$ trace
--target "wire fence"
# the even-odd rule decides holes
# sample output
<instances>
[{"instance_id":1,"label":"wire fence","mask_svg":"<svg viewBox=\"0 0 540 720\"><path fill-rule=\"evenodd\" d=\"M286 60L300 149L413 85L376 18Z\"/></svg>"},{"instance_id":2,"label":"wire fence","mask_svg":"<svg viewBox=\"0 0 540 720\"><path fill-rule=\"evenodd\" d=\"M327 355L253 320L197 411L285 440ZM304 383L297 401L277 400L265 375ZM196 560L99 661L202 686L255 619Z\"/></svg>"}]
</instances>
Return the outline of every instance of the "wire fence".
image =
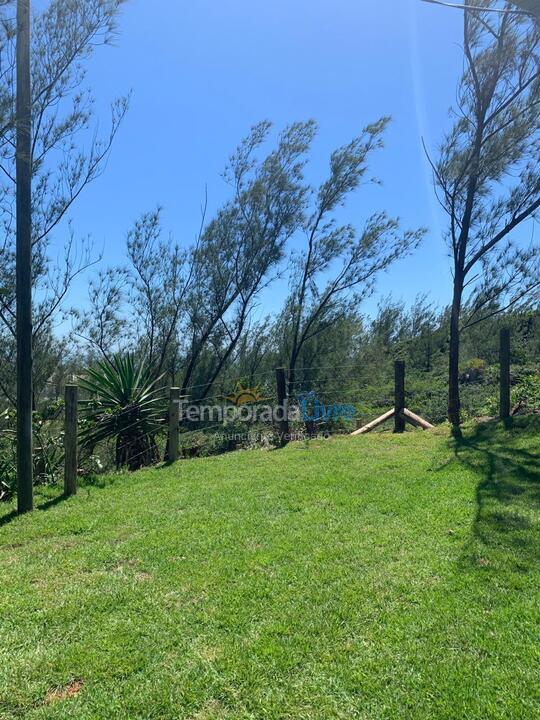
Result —
<instances>
[{"instance_id":1,"label":"wire fence","mask_svg":"<svg viewBox=\"0 0 540 720\"><path fill-rule=\"evenodd\" d=\"M207 382L183 388L179 416L178 441L178 457L185 458L223 453L233 450L257 447L274 447L282 444L278 397L275 370L251 375L257 382L255 387L246 387L247 383L237 382L233 388L220 387L220 391L206 392L209 388ZM141 410L135 402L122 407L113 407L81 390L78 417L78 473L87 477L105 471L115 470L126 462L131 469L166 461L169 457L169 387L162 387L153 392L152 399L160 409L158 419L150 431ZM357 380L354 364L340 367L344 374L339 378L329 372L338 368L320 367L301 368L293 378L285 372L286 401L288 416L287 439L296 440L350 433L382 407L392 403L392 380L386 377L383 392ZM65 455L65 388L77 380L73 375L41 383L40 401L34 424L34 474L38 483L59 482L64 474ZM95 444L87 443L86 431L90 427L97 430L105 425L109 436ZM12 451L10 464L4 463L4 475L12 475L15 455ZM0 438L8 438L0 422ZM146 441L142 438L149 431L152 440ZM14 434L11 430L10 439L14 451Z\"/></svg>"},{"instance_id":2,"label":"wire fence","mask_svg":"<svg viewBox=\"0 0 540 720\"><path fill-rule=\"evenodd\" d=\"M141 401L133 391L124 404L97 397L81 388L75 428L71 428L76 448L67 448L66 422L70 415L67 389L74 381L74 376L45 381L40 384L41 402L37 403L34 427L35 475L39 482L58 481L66 471L68 457L79 456L74 472L88 476L124 466L134 469L178 458L184 459L256 447L276 447L295 440L350 434L382 417L391 417L391 411L398 406L397 365L383 357L374 378L356 362L332 366L309 366L296 368L294 372L274 370L250 374L251 383L242 380L229 384L222 380L218 386L202 383L174 390L165 386L157 388ZM463 418L499 414L503 371L476 360L460 374ZM446 419L448 399L447 380L439 374L413 371L402 388L401 407L436 425ZM4 492L5 478L13 474L13 452L6 461L5 447L15 447L13 413L0 414L0 498ZM510 401L510 364L506 367L509 405ZM396 428L381 422L377 427L381 430Z\"/></svg>"}]
</instances>

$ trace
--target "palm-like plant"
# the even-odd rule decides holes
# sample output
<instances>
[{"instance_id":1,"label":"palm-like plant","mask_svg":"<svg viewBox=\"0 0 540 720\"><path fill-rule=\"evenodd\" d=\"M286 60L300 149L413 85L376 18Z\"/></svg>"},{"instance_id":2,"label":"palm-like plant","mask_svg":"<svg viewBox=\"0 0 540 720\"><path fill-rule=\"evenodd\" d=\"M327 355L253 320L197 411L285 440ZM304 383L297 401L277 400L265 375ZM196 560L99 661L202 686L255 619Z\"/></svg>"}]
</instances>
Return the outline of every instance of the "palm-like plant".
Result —
<instances>
[{"instance_id":1,"label":"palm-like plant","mask_svg":"<svg viewBox=\"0 0 540 720\"><path fill-rule=\"evenodd\" d=\"M84 420L80 433L81 446L92 454L96 445L103 441L115 439L116 468L127 466L129 470L136 470L159 461L159 452L155 437L163 429L166 416L166 405L162 389L157 386L162 377L154 378L145 363L129 353L98 362L96 366L87 370L80 382L80 388L89 394L89 398L81 401L82 416Z\"/></svg>"}]
</instances>

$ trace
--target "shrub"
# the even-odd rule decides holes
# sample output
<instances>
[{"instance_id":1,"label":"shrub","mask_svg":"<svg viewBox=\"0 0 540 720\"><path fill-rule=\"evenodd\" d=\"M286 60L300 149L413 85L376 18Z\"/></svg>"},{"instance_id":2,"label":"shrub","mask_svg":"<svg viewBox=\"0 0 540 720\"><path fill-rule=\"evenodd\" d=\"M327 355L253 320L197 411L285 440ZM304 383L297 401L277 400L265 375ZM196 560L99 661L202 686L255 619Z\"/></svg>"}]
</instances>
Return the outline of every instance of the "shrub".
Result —
<instances>
[{"instance_id":1,"label":"shrub","mask_svg":"<svg viewBox=\"0 0 540 720\"><path fill-rule=\"evenodd\" d=\"M460 379L462 383L469 383L482 382L483 380L487 365L486 361L479 358L475 358L467 361L460 369Z\"/></svg>"},{"instance_id":2,"label":"shrub","mask_svg":"<svg viewBox=\"0 0 540 720\"><path fill-rule=\"evenodd\" d=\"M105 360L100 362L93 368L88 369L80 382L81 389L89 394L89 398L81 402L83 420L80 434L81 446L89 455L93 455L95 447L103 441L113 440L115 444L115 461L117 469L125 466L130 470L136 470L159 461L159 453L156 436L164 427L166 415L166 402L161 389L156 386L162 378L153 378L149 368L132 354L116 355L111 361Z\"/></svg>"},{"instance_id":3,"label":"shrub","mask_svg":"<svg viewBox=\"0 0 540 720\"><path fill-rule=\"evenodd\" d=\"M534 370L532 371L525 371L517 380L515 385L512 390L512 404L517 410L536 411L540 410L540 370Z\"/></svg>"},{"instance_id":4,"label":"shrub","mask_svg":"<svg viewBox=\"0 0 540 720\"><path fill-rule=\"evenodd\" d=\"M53 484L59 480L62 475L65 454L64 451L64 437L63 432L58 432L55 425L40 419L34 421L34 445L33 449L34 467L34 484Z\"/></svg>"},{"instance_id":5,"label":"shrub","mask_svg":"<svg viewBox=\"0 0 540 720\"><path fill-rule=\"evenodd\" d=\"M0 502L10 500L16 489L16 461L14 435L10 413L6 409L0 416Z\"/></svg>"},{"instance_id":6,"label":"shrub","mask_svg":"<svg viewBox=\"0 0 540 720\"><path fill-rule=\"evenodd\" d=\"M63 436L58 427L58 417L62 409L60 404L54 413L50 412L33 412L33 472L35 485L52 484L56 483L62 476L64 459ZM16 479L17 474L16 459L16 412L6 410L0 416L0 501L9 501L14 494L17 486Z\"/></svg>"}]
</instances>

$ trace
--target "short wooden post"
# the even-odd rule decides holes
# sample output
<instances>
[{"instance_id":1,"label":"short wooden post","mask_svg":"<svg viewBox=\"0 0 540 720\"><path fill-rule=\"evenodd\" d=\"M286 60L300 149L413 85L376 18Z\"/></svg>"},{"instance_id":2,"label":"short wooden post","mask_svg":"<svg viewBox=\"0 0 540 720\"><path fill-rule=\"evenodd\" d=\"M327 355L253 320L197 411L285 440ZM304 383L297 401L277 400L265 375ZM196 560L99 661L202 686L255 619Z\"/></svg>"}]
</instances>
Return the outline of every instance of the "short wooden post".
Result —
<instances>
[{"instance_id":1,"label":"short wooden post","mask_svg":"<svg viewBox=\"0 0 540 720\"><path fill-rule=\"evenodd\" d=\"M279 414L277 419L280 437L280 443L282 447L288 443L289 439L288 401L286 385L286 373L284 368L278 368L276 371L277 397L278 403L277 411Z\"/></svg>"},{"instance_id":2,"label":"short wooden post","mask_svg":"<svg viewBox=\"0 0 540 720\"><path fill-rule=\"evenodd\" d=\"M502 328L500 332L500 418L504 420L510 417L510 328Z\"/></svg>"},{"instance_id":3,"label":"short wooden post","mask_svg":"<svg viewBox=\"0 0 540 720\"><path fill-rule=\"evenodd\" d=\"M64 470L64 495L69 496L77 494L78 456L78 387L75 385L66 385L65 390L64 434L64 449L65 453Z\"/></svg>"},{"instance_id":4,"label":"short wooden post","mask_svg":"<svg viewBox=\"0 0 540 720\"><path fill-rule=\"evenodd\" d=\"M394 365L395 373L395 393L394 413L394 433L404 433L406 421L403 413L405 408L405 361L396 361Z\"/></svg>"},{"instance_id":5,"label":"short wooden post","mask_svg":"<svg viewBox=\"0 0 540 720\"><path fill-rule=\"evenodd\" d=\"M170 387L169 406L169 434L168 459L170 462L174 462L178 460L179 440L180 405L180 388L176 387Z\"/></svg>"}]
</instances>

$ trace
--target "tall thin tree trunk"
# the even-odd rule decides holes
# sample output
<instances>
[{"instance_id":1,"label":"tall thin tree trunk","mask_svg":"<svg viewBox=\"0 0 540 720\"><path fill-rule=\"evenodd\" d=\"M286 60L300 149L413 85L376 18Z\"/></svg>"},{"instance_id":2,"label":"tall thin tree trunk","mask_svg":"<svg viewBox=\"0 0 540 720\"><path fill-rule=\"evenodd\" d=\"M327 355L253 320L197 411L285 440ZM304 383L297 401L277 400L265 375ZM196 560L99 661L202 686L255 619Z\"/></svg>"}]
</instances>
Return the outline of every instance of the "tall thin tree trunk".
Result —
<instances>
[{"instance_id":1,"label":"tall thin tree trunk","mask_svg":"<svg viewBox=\"0 0 540 720\"><path fill-rule=\"evenodd\" d=\"M18 512L23 513L33 509L32 409L33 405L32 370L32 221L31 215L32 149L31 124L30 17L30 0L17 0L17 96L16 119L16 210L17 214L16 243L16 288L17 310L16 324L17 346L17 458Z\"/></svg>"},{"instance_id":2,"label":"tall thin tree trunk","mask_svg":"<svg viewBox=\"0 0 540 720\"><path fill-rule=\"evenodd\" d=\"M451 313L450 328L449 368L448 418L453 428L459 428L460 422L460 406L459 371L460 347L460 325L461 305L463 289L463 280L461 274L456 274L454 281L454 293Z\"/></svg>"}]
</instances>

